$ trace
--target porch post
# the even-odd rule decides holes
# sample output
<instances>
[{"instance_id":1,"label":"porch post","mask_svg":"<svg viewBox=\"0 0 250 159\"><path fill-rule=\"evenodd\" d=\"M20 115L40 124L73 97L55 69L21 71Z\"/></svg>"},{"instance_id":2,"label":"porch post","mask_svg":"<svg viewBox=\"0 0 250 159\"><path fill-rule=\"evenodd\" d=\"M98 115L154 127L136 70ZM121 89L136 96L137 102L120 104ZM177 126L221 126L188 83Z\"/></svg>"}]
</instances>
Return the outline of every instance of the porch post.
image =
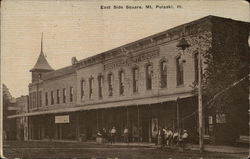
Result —
<instances>
[{"instance_id":1,"label":"porch post","mask_svg":"<svg viewBox=\"0 0 250 159\"><path fill-rule=\"evenodd\" d=\"M97 127L97 131L96 131L97 133L99 129L98 116L98 109L96 109L96 115L97 125L96 129Z\"/></svg>"},{"instance_id":2,"label":"porch post","mask_svg":"<svg viewBox=\"0 0 250 159\"><path fill-rule=\"evenodd\" d=\"M140 118L139 113L139 108L137 104L137 120L138 124L137 122L138 126L138 141L142 141L141 140L140 136L141 138L140 129L139 116Z\"/></svg>"}]
</instances>

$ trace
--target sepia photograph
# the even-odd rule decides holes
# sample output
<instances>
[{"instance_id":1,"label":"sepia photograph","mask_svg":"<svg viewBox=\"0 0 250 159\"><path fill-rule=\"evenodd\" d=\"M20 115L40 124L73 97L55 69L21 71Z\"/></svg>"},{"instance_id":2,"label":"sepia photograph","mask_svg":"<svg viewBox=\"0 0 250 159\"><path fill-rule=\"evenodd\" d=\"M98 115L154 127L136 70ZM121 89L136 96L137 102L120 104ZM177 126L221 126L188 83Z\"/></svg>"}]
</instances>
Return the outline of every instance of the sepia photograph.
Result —
<instances>
[{"instance_id":1,"label":"sepia photograph","mask_svg":"<svg viewBox=\"0 0 250 159\"><path fill-rule=\"evenodd\" d=\"M242 159L249 158L250 98L249 74L250 36L250 13L248 1L222 0L106 0L1 0L1 66L0 145L0 157L6 159L211 159L215 158L226 159Z\"/></svg>"}]
</instances>

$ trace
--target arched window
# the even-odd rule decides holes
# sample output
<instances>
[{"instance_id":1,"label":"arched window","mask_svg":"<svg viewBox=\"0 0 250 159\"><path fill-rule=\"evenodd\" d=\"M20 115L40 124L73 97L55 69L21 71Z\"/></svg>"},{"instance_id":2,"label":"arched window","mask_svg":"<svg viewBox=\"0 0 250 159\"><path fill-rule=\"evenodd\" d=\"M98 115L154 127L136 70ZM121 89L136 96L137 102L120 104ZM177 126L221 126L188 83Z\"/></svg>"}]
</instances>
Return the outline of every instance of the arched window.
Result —
<instances>
[{"instance_id":1,"label":"arched window","mask_svg":"<svg viewBox=\"0 0 250 159\"><path fill-rule=\"evenodd\" d=\"M82 100L85 94L84 91L85 82L82 78L81 83L81 88L80 86L81 90L80 88L81 92L81 98Z\"/></svg>"},{"instance_id":2,"label":"arched window","mask_svg":"<svg viewBox=\"0 0 250 159\"><path fill-rule=\"evenodd\" d=\"M176 74L177 86L182 85L183 85L184 81L183 76L184 72L183 71L183 62L182 62L180 57L177 57L176 60Z\"/></svg>"},{"instance_id":3,"label":"arched window","mask_svg":"<svg viewBox=\"0 0 250 159\"><path fill-rule=\"evenodd\" d=\"M147 90L151 90L152 88L152 82L153 72L153 68L151 64L147 64L146 67L146 88Z\"/></svg>"},{"instance_id":4,"label":"arched window","mask_svg":"<svg viewBox=\"0 0 250 159\"><path fill-rule=\"evenodd\" d=\"M70 102L74 101L73 100L73 87L71 85L70 90Z\"/></svg>"},{"instance_id":5,"label":"arched window","mask_svg":"<svg viewBox=\"0 0 250 159\"><path fill-rule=\"evenodd\" d=\"M57 104L61 103L60 102L60 91L61 90L57 89Z\"/></svg>"},{"instance_id":6,"label":"arched window","mask_svg":"<svg viewBox=\"0 0 250 159\"><path fill-rule=\"evenodd\" d=\"M134 93L138 92L139 77L139 71L138 67L134 67L132 70L133 78L133 91Z\"/></svg>"},{"instance_id":7,"label":"arched window","mask_svg":"<svg viewBox=\"0 0 250 159\"><path fill-rule=\"evenodd\" d=\"M103 77L104 76L100 75L98 77L98 86L99 98L102 98L103 96Z\"/></svg>"},{"instance_id":8,"label":"arched window","mask_svg":"<svg viewBox=\"0 0 250 159\"><path fill-rule=\"evenodd\" d=\"M109 73L107 77L108 83L108 88L109 96L113 96L113 74L111 73Z\"/></svg>"},{"instance_id":9,"label":"arched window","mask_svg":"<svg viewBox=\"0 0 250 159\"><path fill-rule=\"evenodd\" d=\"M89 80L89 99L92 99L93 97L93 78L92 76Z\"/></svg>"},{"instance_id":10,"label":"arched window","mask_svg":"<svg viewBox=\"0 0 250 159\"><path fill-rule=\"evenodd\" d=\"M125 78L124 71L123 70L119 72L119 86L120 90L119 91L120 95L124 95L124 90L125 82Z\"/></svg>"},{"instance_id":11,"label":"arched window","mask_svg":"<svg viewBox=\"0 0 250 159\"><path fill-rule=\"evenodd\" d=\"M160 64L160 68L161 82L161 88L166 88L167 86L167 63L164 59L164 61L161 61Z\"/></svg>"},{"instance_id":12,"label":"arched window","mask_svg":"<svg viewBox=\"0 0 250 159\"><path fill-rule=\"evenodd\" d=\"M66 103L66 88L63 88L63 103Z\"/></svg>"}]
</instances>

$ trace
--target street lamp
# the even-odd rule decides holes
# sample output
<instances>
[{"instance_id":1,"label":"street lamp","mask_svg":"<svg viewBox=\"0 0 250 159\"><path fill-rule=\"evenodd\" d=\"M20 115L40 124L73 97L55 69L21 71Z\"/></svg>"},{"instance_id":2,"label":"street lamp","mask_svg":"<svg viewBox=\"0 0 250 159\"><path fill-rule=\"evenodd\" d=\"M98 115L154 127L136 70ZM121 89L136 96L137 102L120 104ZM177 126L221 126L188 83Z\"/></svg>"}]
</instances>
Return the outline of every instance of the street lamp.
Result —
<instances>
[{"instance_id":1,"label":"street lamp","mask_svg":"<svg viewBox=\"0 0 250 159\"><path fill-rule=\"evenodd\" d=\"M198 51L198 106L199 122L199 144L200 152L203 152L204 147L203 142L203 118L202 101L202 93L201 80L202 82L201 75L201 54L199 49ZM182 37L178 44L177 43L176 47L180 48L183 52L184 55L184 50L190 46L182 34Z\"/></svg>"}]
</instances>

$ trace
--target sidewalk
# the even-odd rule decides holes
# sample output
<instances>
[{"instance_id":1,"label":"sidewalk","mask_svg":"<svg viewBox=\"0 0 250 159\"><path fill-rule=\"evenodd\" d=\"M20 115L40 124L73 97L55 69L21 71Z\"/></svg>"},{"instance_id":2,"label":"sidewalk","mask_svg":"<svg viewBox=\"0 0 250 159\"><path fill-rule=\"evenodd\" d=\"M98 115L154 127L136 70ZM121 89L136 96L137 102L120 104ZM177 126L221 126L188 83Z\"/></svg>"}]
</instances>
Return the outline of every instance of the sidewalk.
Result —
<instances>
[{"instance_id":1,"label":"sidewalk","mask_svg":"<svg viewBox=\"0 0 250 159\"><path fill-rule=\"evenodd\" d=\"M249 153L249 148L247 147L237 147L233 146L219 145L204 145L204 150L209 152L213 152L230 153ZM124 143L115 143L111 145L128 146L137 146L148 147L152 147L156 148L161 146L157 146L153 143L128 143L130 144ZM188 144L187 149L192 150L199 151L199 145L192 144ZM104 143L107 144L111 144L109 143Z\"/></svg>"}]
</instances>

